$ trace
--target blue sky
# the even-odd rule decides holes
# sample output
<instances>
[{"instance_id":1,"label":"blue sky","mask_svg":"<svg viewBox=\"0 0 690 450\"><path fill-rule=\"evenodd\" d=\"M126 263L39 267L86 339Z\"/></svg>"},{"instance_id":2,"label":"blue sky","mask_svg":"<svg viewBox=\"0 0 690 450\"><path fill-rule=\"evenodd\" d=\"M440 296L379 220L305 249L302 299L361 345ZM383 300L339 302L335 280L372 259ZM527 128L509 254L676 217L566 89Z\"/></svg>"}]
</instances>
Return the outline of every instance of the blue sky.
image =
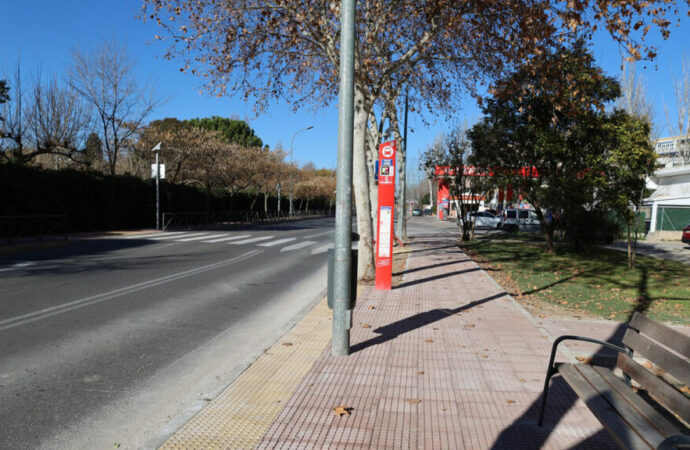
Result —
<instances>
[{"instance_id":1,"label":"blue sky","mask_svg":"<svg viewBox=\"0 0 690 450\"><path fill-rule=\"evenodd\" d=\"M250 104L244 103L241 98L213 98L201 90L202 79L179 72L180 62L163 60L165 45L151 40L159 31L154 23L143 23L136 18L141 4L139 0L20 0L3 4L3 23L0 29L0 75L16 68L17 55L21 54L21 66L24 75L33 77L35 73L62 75L69 64L71 48L89 49L104 39L124 42L137 63L136 74L141 84L153 84L158 95L168 100L154 112L150 119L169 117L185 118L213 116L237 117L247 120L264 142L274 147L280 142L288 149L294 132L310 125L315 128L301 133L294 141L294 159L301 164L312 160L318 167L335 167L337 142L337 103L325 105L316 112L304 110L294 113L287 104L273 103L266 112L257 117ZM660 46L657 59L651 63L638 63L638 73L647 79L648 95L654 105L655 125L662 136L668 134L665 125L664 104L673 110L674 102L671 86L671 69L680 74L680 61L683 54L690 57L690 22L684 6L681 28L672 27L671 37L668 41L654 40L655 44ZM430 144L438 133L447 131L451 125L444 120L427 117L429 124L425 125L419 116L410 113L409 126L415 131L408 134L410 162ZM605 34L599 33L591 49L598 62L609 75L618 76L621 59L619 48ZM469 97L453 121L459 123L466 118L471 124L481 113Z\"/></svg>"}]
</instances>

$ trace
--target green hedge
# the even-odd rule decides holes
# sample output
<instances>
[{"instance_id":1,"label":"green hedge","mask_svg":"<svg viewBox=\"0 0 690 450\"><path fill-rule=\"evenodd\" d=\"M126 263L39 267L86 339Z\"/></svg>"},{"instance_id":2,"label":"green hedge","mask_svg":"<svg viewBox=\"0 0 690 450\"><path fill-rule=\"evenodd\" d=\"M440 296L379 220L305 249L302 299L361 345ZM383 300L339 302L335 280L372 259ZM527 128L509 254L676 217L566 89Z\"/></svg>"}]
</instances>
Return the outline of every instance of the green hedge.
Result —
<instances>
[{"instance_id":1,"label":"green hedge","mask_svg":"<svg viewBox=\"0 0 690 450\"><path fill-rule=\"evenodd\" d=\"M0 164L0 215L20 215L63 214L67 216L69 232L151 227L155 225L155 185L153 180L145 180L129 175L107 176L100 173L69 169L56 171L8 164ZM235 211L248 210L255 196L244 193L232 195L225 190L216 190L207 198L207 194L197 187L170 183L161 180L160 192L161 212L205 211L208 207L212 211ZM328 209L328 200L310 200L309 209ZM262 195L256 201L252 209L261 212L264 206ZM277 199L272 196L269 200L269 210L276 211ZM287 210L287 200L283 198L281 208Z\"/></svg>"}]
</instances>

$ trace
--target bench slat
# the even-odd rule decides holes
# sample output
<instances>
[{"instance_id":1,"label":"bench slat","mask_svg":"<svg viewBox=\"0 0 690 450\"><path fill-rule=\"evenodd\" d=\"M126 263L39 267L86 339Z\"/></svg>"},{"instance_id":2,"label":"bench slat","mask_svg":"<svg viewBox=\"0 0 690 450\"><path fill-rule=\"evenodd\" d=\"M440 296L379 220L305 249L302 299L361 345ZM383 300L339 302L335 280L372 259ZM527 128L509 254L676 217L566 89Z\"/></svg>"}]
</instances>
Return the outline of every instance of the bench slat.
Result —
<instances>
[{"instance_id":1,"label":"bench slat","mask_svg":"<svg viewBox=\"0 0 690 450\"><path fill-rule=\"evenodd\" d=\"M680 392L657 377L625 354L619 354L617 365L622 371L638 382L641 386L652 394L658 401L677 414L686 422L690 422L690 400Z\"/></svg>"},{"instance_id":2,"label":"bench slat","mask_svg":"<svg viewBox=\"0 0 690 450\"><path fill-rule=\"evenodd\" d=\"M635 312L630 322L630 326L634 328L644 335L646 335L655 340L679 353L687 358L690 358L690 337L678 331L650 319L645 315Z\"/></svg>"},{"instance_id":3,"label":"bench slat","mask_svg":"<svg viewBox=\"0 0 690 450\"><path fill-rule=\"evenodd\" d=\"M644 408L638 409L635 405L630 403L622 393L631 389L621 380L603 378L599 371L590 366L579 364L575 367L583 376L613 408L636 432L640 436L653 447L656 448L666 437L659 428L655 426L654 420L660 417L658 413L652 409L651 416L646 415L651 411ZM671 432L669 435L678 434L675 432ZM609 369L603 369L605 372Z\"/></svg>"},{"instance_id":4,"label":"bench slat","mask_svg":"<svg viewBox=\"0 0 690 450\"><path fill-rule=\"evenodd\" d=\"M632 349L668 372L686 385L690 384L690 364L685 360L646 337L639 334L636 330L629 328L626 332L623 339L623 344Z\"/></svg>"},{"instance_id":5,"label":"bench slat","mask_svg":"<svg viewBox=\"0 0 690 450\"><path fill-rule=\"evenodd\" d=\"M573 364L558 364L558 371L576 393L583 401L621 447L632 449L649 449L654 447L644 440L632 429L628 423L623 420L606 400L592 386L575 367Z\"/></svg>"}]
</instances>

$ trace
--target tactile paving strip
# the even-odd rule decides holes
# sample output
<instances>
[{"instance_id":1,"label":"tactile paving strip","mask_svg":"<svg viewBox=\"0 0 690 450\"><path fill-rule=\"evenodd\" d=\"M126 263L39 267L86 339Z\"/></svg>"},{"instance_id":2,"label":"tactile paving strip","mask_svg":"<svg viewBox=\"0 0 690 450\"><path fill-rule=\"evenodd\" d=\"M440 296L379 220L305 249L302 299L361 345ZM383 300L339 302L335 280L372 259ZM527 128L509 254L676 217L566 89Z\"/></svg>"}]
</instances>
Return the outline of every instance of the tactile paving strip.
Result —
<instances>
[{"instance_id":1,"label":"tactile paving strip","mask_svg":"<svg viewBox=\"0 0 690 450\"><path fill-rule=\"evenodd\" d=\"M229 448L254 448L259 442L323 351L330 339L331 327L331 313L324 298L291 330L253 364L224 391L198 414L173 435L162 445L160 449L206 449Z\"/></svg>"}]
</instances>

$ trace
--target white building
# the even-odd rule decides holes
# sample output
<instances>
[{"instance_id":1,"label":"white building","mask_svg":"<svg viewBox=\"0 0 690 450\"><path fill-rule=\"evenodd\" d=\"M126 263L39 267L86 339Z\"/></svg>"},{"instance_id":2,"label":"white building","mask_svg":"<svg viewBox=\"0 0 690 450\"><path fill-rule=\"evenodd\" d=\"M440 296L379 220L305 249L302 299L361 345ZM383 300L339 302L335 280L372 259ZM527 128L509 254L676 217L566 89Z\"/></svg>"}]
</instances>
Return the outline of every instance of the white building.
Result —
<instances>
[{"instance_id":1,"label":"white building","mask_svg":"<svg viewBox=\"0 0 690 450\"><path fill-rule=\"evenodd\" d=\"M664 166L679 165L687 164L690 159L690 136L676 136L674 137L666 137L658 139L655 144L655 150L658 155L657 163Z\"/></svg>"},{"instance_id":2,"label":"white building","mask_svg":"<svg viewBox=\"0 0 690 450\"><path fill-rule=\"evenodd\" d=\"M653 191L649 197L643 200L643 205L651 207L650 237L675 239L677 233L680 240L680 233L686 225L690 224L690 165L670 165L654 172L648 181L647 188Z\"/></svg>"}]
</instances>

